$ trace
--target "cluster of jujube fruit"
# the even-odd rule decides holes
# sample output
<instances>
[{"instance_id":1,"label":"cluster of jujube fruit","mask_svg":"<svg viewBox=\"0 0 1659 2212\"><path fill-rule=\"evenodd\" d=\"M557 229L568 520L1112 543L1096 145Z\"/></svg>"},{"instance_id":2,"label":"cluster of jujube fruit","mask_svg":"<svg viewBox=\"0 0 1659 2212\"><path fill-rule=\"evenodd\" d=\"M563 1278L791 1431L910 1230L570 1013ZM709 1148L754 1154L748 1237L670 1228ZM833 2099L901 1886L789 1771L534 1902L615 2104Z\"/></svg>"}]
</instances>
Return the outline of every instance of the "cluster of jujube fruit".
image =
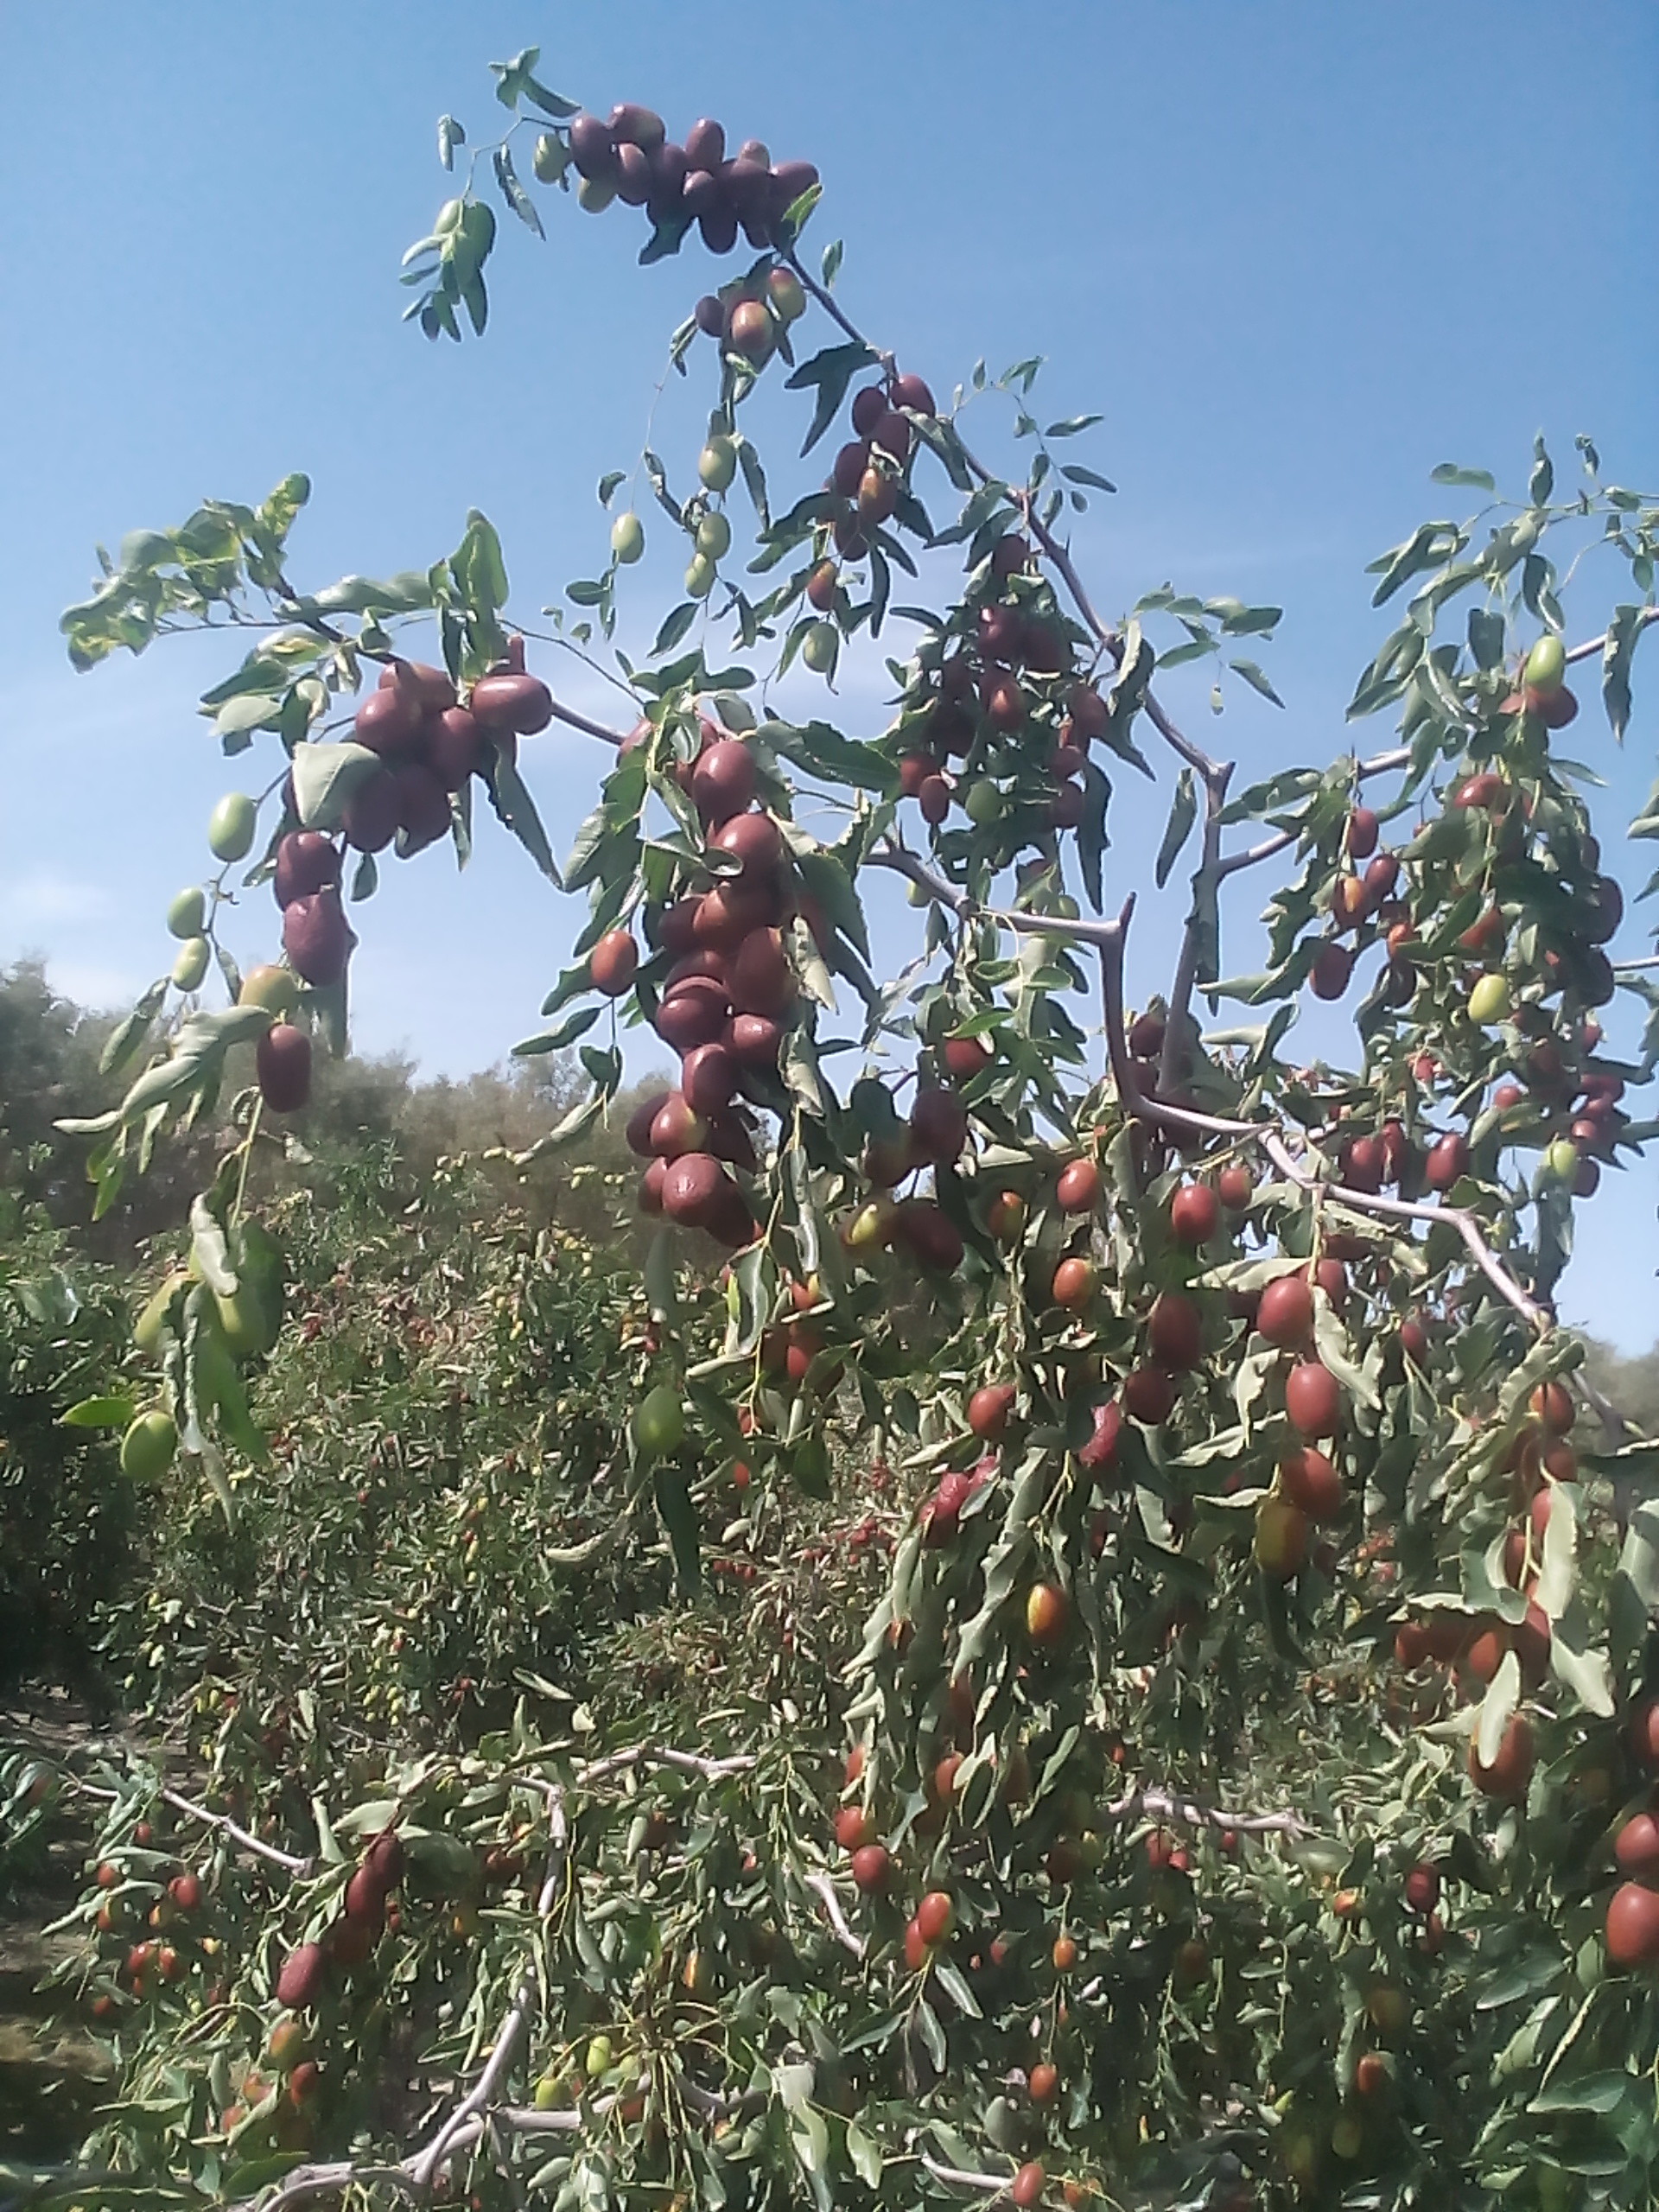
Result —
<instances>
[{"instance_id":1,"label":"cluster of jujube fruit","mask_svg":"<svg viewBox=\"0 0 1659 2212\"><path fill-rule=\"evenodd\" d=\"M565 134L545 133L537 153L537 173L548 179L562 172L564 156L579 173L578 204L596 213L616 201L643 209L658 231L668 233L675 247L694 221L707 249L720 256L734 250L740 233L756 249L787 244L787 212L819 181L817 168L804 160L773 164L768 147L758 140L746 140L729 158L723 124L705 118L692 124L683 144L669 140L662 117L638 103L613 106L608 119L584 111L573 118Z\"/></svg>"},{"instance_id":2,"label":"cluster of jujube fruit","mask_svg":"<svg viewBox=\"0 0 1659 2212\"><path fill-rule=\"evenodd\" d=\"M92 2016L100 2023L113 2020L120 2012L124 1995L140 2004L211 1966L220 1947L204 1916L204 1887L199 1873L161 1849L152 1823L142 1820L134 1826L126 1852L99 1861L94 1875L97 1900L91 1916L105 1975L95 1979L91 2003Z\"/></svg>"},{"instance_id":3,"label":"cluster of jujube fruit","mask_svg":"<svg viewBox=\"0 0 1659 2212\"><path fill-rule=\"evenodd\" d=\"M681 1084L644 1102L628 1122L627 1142L648 1163L639 1185L639 1207L684 1226L704 1229L728 1249L744 1245L756 1230L744 1189L731 1171L752 1172L757 1164L750 1106L780 1106L778 1069L785 1028L799 992L796 974L785 946L783 929L795 914L810 915L773 816L753 804L758 786L754 755L741 739L704 720L699 753L678 766L678 784L696 809L711 859L734 866L734 872L712 874L708 887L645 912L645 929L658 956L644 978L647 994L661 980L648 1010L658 1035L681 1056ZM594 988L614 998L636 987L639 949L629 931L619 928L602 936L589 957ZM651 725L645 724L632 741L650 742Z\"/></svg>"},{"instance_id":4,"label":"cluster of jujube fruit","mask_svg":"<svg viewBox=\"0 0 1659 2212\"><path fill-rule=\"evenodd\" d=\"M1111 718L1106 700L1091 679L1072 680L1076 639L1024 537L1012 532L996 538L974 571L951 627L924 643L894 735L901 791L916 801L925 822L937 829L957 805L983 840L1000 830L987 857L999 867L1083 822L1086 803L1084 777L1090 746L1107 734ZM844 447L836 466L850 478L861 446Z\"/></svg>"}]
</instances>

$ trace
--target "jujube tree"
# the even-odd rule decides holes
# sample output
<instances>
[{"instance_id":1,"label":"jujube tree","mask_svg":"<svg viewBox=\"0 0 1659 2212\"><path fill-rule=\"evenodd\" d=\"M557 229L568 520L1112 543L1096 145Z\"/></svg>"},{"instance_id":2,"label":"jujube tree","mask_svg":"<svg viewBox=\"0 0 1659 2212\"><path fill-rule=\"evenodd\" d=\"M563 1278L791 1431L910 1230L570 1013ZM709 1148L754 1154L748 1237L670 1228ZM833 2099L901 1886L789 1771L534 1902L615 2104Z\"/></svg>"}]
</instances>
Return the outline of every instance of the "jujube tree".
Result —
<instances>
[{"instance_id":1,"label":"jujube tree","mask_svg":"<svg viewBox=\"0 0 1659 2212\"><path fill-rule=\"evenodd\" d=\"M538 82L531 52L496 70L506 136L476 154L447 117L440 151L467 175L406 260L411 315L429 337L484 332L496 221L480 178L538 235L548 191L644 213L644 260L747 250L674 331L670 360L709 403L685 462L658 457L601 479L609 553L539 642L512 618L501 547L477 512L449 557L390 579L303 588L289 565L306 480L130 538L64 626L79 665L184 626L253 628L251 649L201 702L228 754L268 753L270 779L214 811L215 876L168 909L182 950L111 1046L132 1088L88 1133L101 1200L255 1048L237 1145L191 1211L191 1255L140 1323L157 1391L126 1438L135 1475L158 1479L179 1446L232 1500L264 1456L248 1389L282 1322L282 1252L247 1203L250 1164L305 1104L314 1049L344 1050L350 957L381 867L467 855L480 798L588 913L524 1053L577 1050L593 1089L547 1142L588 1130L623 1090L622 1026L652 1031L678 1071L627 1123L654 1241L626 1459L629 1503L658 1520L689 1593L718 1500L779 1516L880 1465L893 1567L842 1686L676 1744L555 1742L527 1719L468 1758L392 1757L276 1844L220 1827L217 1877L237 1933L213 1982L130 1955L118 1980L130 2082L175 2101L159 2142L128 2113L105 2140L111 2158L245 2196L301 2159L270 2203L364 2183L550 2195L558 2205L1067 2200L1208 2202L1648 2202L1656 2161L1659 1852L1652 1812L1659 1525L1633 1496L1649 1451L1581 1386L1582 1341L1554 1316L1576 1208L1649 1133L1634 1109L1654 1052L1604 1032L1617 993L1654 1003L1643 962L1613 963L1624 906L1560 733L1589 665L1620 740L1651 593L1659 505L1606 481L1589 441L1566 493L1541 440L1519 500L1475 470L1437 468L1478 511L1425 524L1376 563L1375 605L1406 609L1358 681L1350 717L1395 716L1393 742L1235 789L1235 770L1175 721L1154 677L1191 662L1278 703L1256 652L1280 610L1160 588L1110 620L1096 607L1064 531L1108 480L1069 455L1096 416L1039 423L1033 361L949 396L862 333L836 289L841 247L804 257L817 172L701 120L677 143L646 108L584 114ZM1172 777L1157 888L1194 852L1173 976L1150 986L1106 834L1114 779ZM520 743L558 721L594 741L598 801L562 868L540 828ZM454 2092L436 2120L376 2100L400 2008L436 1988ZM614 644L631 572L665 529L685 557L683 587L642 657ZM767 376L810 403L799 494L751 436L748 401ZM892 711L874 732L795 705L862 654L887 658ZM1273 882L1258 972L1229 975L1221 890L1246 868ZM632 702L613 728L558 698L547 650L603 661ZM906 885L918 940L884 979L865 917L871 870ZM1300 1064L1287 1048L1305 997L1351 1007L1352 1065ZM1564 607L1588 556L1631 585L1580 643ZM1001 407L989 434L1028 461L1004 474L969 426ZM513 1885L480 1921L480 1852Z\"/></svg>"}]
</instances>

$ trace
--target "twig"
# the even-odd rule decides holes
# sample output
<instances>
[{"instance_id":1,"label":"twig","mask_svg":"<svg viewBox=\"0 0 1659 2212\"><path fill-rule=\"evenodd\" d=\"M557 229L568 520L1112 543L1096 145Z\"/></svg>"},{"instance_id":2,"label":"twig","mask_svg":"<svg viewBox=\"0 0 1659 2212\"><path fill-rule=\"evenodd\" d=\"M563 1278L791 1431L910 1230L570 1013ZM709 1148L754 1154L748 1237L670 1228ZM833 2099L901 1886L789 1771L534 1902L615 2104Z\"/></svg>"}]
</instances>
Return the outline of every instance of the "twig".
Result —
<instances>
[{"instance_id":1,"label":"twig","mask_svg":"<svg viewBox=\"0 0 1659 2212\"><path fill-rule=\"evenodd\" d=\"M315 1863L313 1859L296 1857L263 1841L226 1815L216 1814L187 1798L175 1790L165 1787L158 1793L162 1800L175 1809L206 1826L221 1830L250 1853L278 1866L296 1877L308 1875ZM71 1786L83 1794L107 1802L117 1802L122 1793L70 1775Z\"/></svg>"},{"instance_id":2,"label":"twig","mask_svg":"<svg viewBox=\"0 0 1659 2212\"><path fill-rule=\"evenodd\" d=\"M1101 943L1101 957L1109 1049L1121 1101L1130 1115L1166 1128L1246 1139L1256 1144L1279 1169L1301 1188L1338 1201L1358 1211L1389 1218L1417 1220L1455 1228L1477 1266L1498 1292L1541 1336L1554 1325L1551 1319L1503 1268L1486 1242L1477 1217L1465 1209L1387 1198L1325 1180L1303 1166L1291 1154L1278 1127L1205 1115L1142 1092L1123 1032L1122 941L1134 902L1130 899L1112 933Z\"/></svg>"},{"instance_id":3,"label":"twig","mask_svg":"<svg viewBox=\"0 0 1659 2212\"><path fill-rule=\"evenodd\" d=\"M1295 1813L1244 1814L1205 1805L1189 1798L1138 1787L1103 1808L1102 1817L1116 1823L1129 1821L1143 1811L1161 1819L1179 1821L1186 1824L1247 1834L1283 1834L1294 1836L1313 1833L1313 1829Z\"/></svg>"},{"instance_id":4,"label":"twig","mask_svg":"<svg viewBox=\"0 0 1659 2212\"><path fill-rule=\"evenodd\" d=\"M1603 634L1567 650L1565 658L1568 665L1603 654L1607 642L1607 633ZM1659 620L1659 606L1650 606L1639 610L1635 626L1638 632L1655 620Z\"/></svg>"},{"instance_id":5,"label":"twig","mask_svg":"<svg viewBox=\"0 0 1659 2212\"><path fill-rule=\"evenodd\" d=\"M866 1945L847 1923L831 1880L826 1873L816 1872L804 1876L804 1885L820 1898L837 1941L855 1956L861 1960L865 1956Z\"/></svg>"},{"instance_id":6,"label":"twig","mask_svg":"<svg viewBox=\"0 0 1659 2212\"><path fill-rule=\"evenodd\" d=\"M552 707L552 714L555 719L619 748L625 741L626 734L618 732L555 699Z\"/></svg>"},{"instance_id":7,"label":"twig","mask_svg":"<svg viewBox=\"0 0 1659 2212\"><path fill-rule=\"evenodd\" d=\"M979 2190L988 2194L1000 2194L1010 2190L1013 2176L998 2177L951 2168L938 2162L925 2153L919 2156L919 2164L937 2179L951 2184Z\"/></svg>"},{"instance_id":8,"label":"twig","mask_svg":"<svg viewBox=\"0 0 1659 2212\"><path fill-rule=\"evenodd\" d=\"M1294 829L1274 832L1256 845L1221 859L1217 868L1217 880L1225 880L1238 872L1269 858L1297 842L1301 833ZM1359 781L1410 765L1411 747L1402 746L1356 764L1354 773Z\"/></svg>"}]
</instances>

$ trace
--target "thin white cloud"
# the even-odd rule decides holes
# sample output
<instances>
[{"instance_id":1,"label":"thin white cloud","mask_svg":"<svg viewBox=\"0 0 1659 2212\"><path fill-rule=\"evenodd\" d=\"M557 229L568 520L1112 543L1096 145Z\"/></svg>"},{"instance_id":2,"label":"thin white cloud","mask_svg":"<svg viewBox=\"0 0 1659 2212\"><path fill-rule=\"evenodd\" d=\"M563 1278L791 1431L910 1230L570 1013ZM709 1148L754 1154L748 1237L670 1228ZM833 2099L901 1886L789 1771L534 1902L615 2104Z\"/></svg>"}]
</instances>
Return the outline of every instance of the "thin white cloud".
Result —
<instances>
[{"instance_id":1,"label":"thin white cloud","mask_svg":"<svg viewBox=\"0 0 1659 2212\"><path fill-rule=\"evenodd\" d=\"M31 871L7 887L0 896L0 912L14 929L27 932L30 928L92 923L107 918L115 912L115 902L106 887L74 878L48 868Z\"/></svg>"}]
</instances>

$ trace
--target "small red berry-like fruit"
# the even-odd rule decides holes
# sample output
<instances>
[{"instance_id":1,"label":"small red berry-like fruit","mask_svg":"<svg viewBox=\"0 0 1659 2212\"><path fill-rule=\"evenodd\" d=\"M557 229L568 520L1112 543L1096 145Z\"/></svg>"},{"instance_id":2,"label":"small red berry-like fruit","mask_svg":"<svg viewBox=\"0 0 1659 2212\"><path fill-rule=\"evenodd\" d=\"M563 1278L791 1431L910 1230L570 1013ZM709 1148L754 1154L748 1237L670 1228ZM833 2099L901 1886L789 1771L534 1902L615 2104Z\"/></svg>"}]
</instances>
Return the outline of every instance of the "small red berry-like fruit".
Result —
<instances>
[{"instance_id":1,"label":"small red berry-like fruit","mask_svg":"<svg viewBox=\"0 0 1659 2212\"><path fill-rule=\"evenodd\" d=\"M886 1888L890 1876L892 1862L887 1849L879 1844L868 1844L853 1853L851 1869L855 1885L864 1894L873 1894Z\"/></svg>"},{"instance_id":2,"label":"small red berry-like fruit","mask_svg":"<svg viewBox=\"0 0 1659 2212\"><path fill-rule=\"evenodd\" d=\"M1314 1319L1312 1290L1305 1276L1299 1274L1277 1277L1262 1290L1257 1308L1256 1327L1260 1334L1277 1348L1287 1350L1299 1348L1310 1335Z\"/></svg>"},{"instance_id":3,"label":"small red berry-like fruit","mask_svg":"<svg viewBox=\"0 0 1659 2212\"><path fill-rule=\"evenodd\" d=\"M1342 1395L1336 1376L1318 1360L1305 1360L1293 1368L1285 1383L1286 1412L1292 1423L1304 1436L1315 1439L1333 1435L1339 1423Z\"/></svg>"},{"instance_id":4,"label":"small red berry-like fruit","mask_svg":"<svg viewBox=\"0 0 1659 2212\"><path fill-rule=\"evenodd\" d=\"M1014 1385L1004 1383L982 1386L970 1395L967 1408L967 1419L970 1432L982 1441L994 1442L1001 1436L1016 1395Z\"/></svg>"},{"instance_id":5,"label":"small red berry-like fruit","mask_svg":"<svg viewBox=\"0 0 1659 2212\"><path fill-rule=\"evenodd\" d=\"M1195 1249L1214 1236L1219 1224L1220 1204L1215 1190L1206 1184L1186 1184L1176 1192L1172 1202L1170 1215L1171 1230L1178 1243Z\"/></svg>"},{"instance_id":6,"label":"small red berry-like fruit","mask_svg":"<svg viewBox=\"0 0 1659 2212\"><path fill-rule=\"evenodd\" d=\"M1405 1895L1408 1906L1414 1914L1426 1915L1435 1909L1440 1900L1440 1878L1438 1870L1430 1865L1420 1864L1411 1869L1406 1877Z\"/></svg>"},{"instance_id":7,"label":"small red berry-like fruit","mask_svg":"<svg viewBox=\"0 0 1659 2212\"><path fill-rule=\"evenodd\" d=\"M1059 2084L1058 2069L1049 2062L1041 2062L1032 2068L1029 2078L1029 2092L1032 2101L1039 2106L1051 2103L1058 2093Z\"/></svg>"},{"instance_id":8,"label":"small red berry-like fruit","mask_svg":"<svg viewBox=\"0 0 1659 2212\"><path fill-rule=\"evenodd\" d=\"M874 1821L867 1808L858 1806L845 1806L837 1810L834 1824L836 1840L840 1847L852 1854L874 1840Z\"/></svg>"},{"instance_id":9,"label":"small red berry-like fruit","mask_svg":"<svg viewBox=\"0 0 1659 2212\"><path fill-rule=\"evenodd\" d=\"M1230 1212L1243 1212L1249 1206L1255 1186L1248 1169L1241 1163L1234 1162L1223 1168L1217 1179L1217 1190L1224 1208Z\"/></svg>"},{"instance_id":10,"label":"small red berry-like fruit","mask_svg":"<svg viewBox=\"0 0 1659 2212\"><path fill-rule=\"evenodd\" d=\"M169 1893L179 1910L183 1912L193 1912L200 1908L202 1898L202 1889L200 1878L194 1872L188 1870L173 1878L168 1885Z\"/></svg>"},{"instance_id":11,"label":"small red berry-like fruit","mask_svg":"<svg viewBox=\"0 0 1659 2212\"><path fill-rule=\"evenodd\" d=\"M924 1943L931 1948L947 1940L955 1925L954 1900L947 1891L933 1891L925 1894L918 1905L914 1923Z\"/></svg>"},{"instance_id":12,"label":"small red berry-like fruit","mask_svg":"<svg viewBox=\"0 0 1659 2212\"><path fill-rule=\"evenodd\" d=\"M1046 2171L1040 2161L1028 2161L1018 2169L1012 2182L1009 2193L1013 2202L1022 2212L1027 2212L1041 2202L1046 2185Z\"/></svg>"},{"instance_id":13,"label":"small red berry-like fruit","mask_svg":"<svg viewBox=\"0 0 1659 2212\"><path fill-rule=\"evenodd\" d=\"M1469 1770L1471 1780L1480 1793L1500 1802L1513 1802L1525 1796L1534 1764L1535 1747L1530 1723L1523 1714L1512 1714L1492 1763L1487 1766L1479 1761L1478 1739L1471 1738L1469 1753Z\"/></svg>"},{"instance_id":14,"label":"small red berry-like fruit","mask_svg":"<svg viewBox=\"0 0 1659 2212\"><path fill-rule=\"evenodd\" d=\"M1052 1963L1057 1972L1063 1974L1069 1973L1076 1965L1078 1954L1077 1944L1070 1935L1063 1934L1055 1939L1052 1951Z\"/></svg>"},{"instance_id":15,"label":"small red berry-like fruit","mask_svg":"<svg viewBox=\"0 0 1659 2212\"><path fill-rule=\"evenodd\" d=\"M1064 1212L1073 1214L1091 1212L1097 1205L1101 1193L1101 1179L1098 1168L1091 1160L1077 1160L1061 1172L1056 1188L1057 1201Z\"/></svg>"},{"instance_id":16,"label":"small red berry-like fruit","mask_svg":"<svg viewBox=\"0 0 1659 2212\"><path fill-rule=\"evenodd\" d=\"M1027 1630L1032 1643L1044 1648L1052 1648L1063 1639L1069 1617L1069 1603L1064 1591L1052 1582L1036 1585L1027 1594L1026 1611Z\"/></svg>"},{"instance_id":17,"label":"small red berry-like fruit","mask_svg":"<svg viewBox=\"0 0 1659 2212\"><path fill-rule=\"evenodd\" d=\"M1056 1268L1052 1285L1052 1296L1055 1304L1075 1312L1086 1305L1093 1294L1096 1282L1096 1270L1091 1262L1077 1255L1062 1260Z\"/></svg>"},{"instance_id":18,"label":"small red berry-like fruit","mask_svg":"<svg viewBox=\"0 0 1659 2212\"><path fill-rule=\"evenodd\" d=\"M605 933L594 947L590 957L590 973L594 988L606 997L619 997L631 988L639 965L639 952L636 942L628 930L616 929Z\"/></svg>"},{"instance_id":19,"label":"small red berry-like fruit","mask_svg":"<svg viewBox=\"0 0 1659 2212\"><path fill-rule=\"evenodd\" d=\"M913 1916L906 1924L904 1941L906 1967L912 1973L919 1973L928 1965L931 1955L930 1948L922 1936L917 1919Z\"/></svg>"},{"instance_id":20,"label":"small red berry-like fruit","mask_svg":"<svg viewBox=\"0 0 1659 2212\"><path fill-rule=\"evenodd\" d=\"M1346 845L1350 856L1357 861L1368 860L1376 850L1379 832L1379 823L1376 811L1361 805L1356 808L1350 816L1346 831Z\"/></svg>"},{"instance_id":21,"label":"small red berry-like fruit","mask_svg":"<svg viewBox=\"0 0 1659 2212\"><path fill-rule=\"evenodd\" d=\"M1173 1371L1183 1371L1198 1364L1202 1351L1202 1320L1199 1308L1193 1300L1180 1292L1162 1292L1155 1300L1147 1318L1147 1342L1156 1361Z\"/></svg>"},{"instance_id":22,"label":"small red berry-like fruit","mask_svg":"<svg viewBox=\"0 0 1659 2212\"><path fill-rule=\"evenodd\" d=\"M1389 2079L1386 2062L1380 2054L1368 2052L1362 2055L1357 2063L1355 2072L1355 2087L1363 2096L1372 2097L1381 2094L1386 2087Z\"/></svg>"},{"instance_id":23,"label":"small red berry-like fruit","mask_svg":"<svg viewBox=\"0 0 1659 2212\"><path fill-rule=\"evenodd\" d=\"M1615 1840L1615 1857L1621 1871L1629 1876L1649 1878L1659 1872L1659 1823L1650 1813L1639 1813L1624 1824Z\"/></svg>"},{"instance_id":24,"label":"small red berry-like fruit","mask_svg":"<svg viewBox=\"0 0 1659 2212\"><path fill-rule=\"evenodd\" d=\"M1659 1893L1637 1882L1625 1882L1615 1891L1607 1909L1605 1936L1610 1961L1619 1968L1645 1966L1659 1962Z\"/></svg>"},{"instance_id":25,"label":"small red berry-like fruit","mask_svg":"<svg viewBox=\"0 0 1659 2212\"><path fill-rule=\"evenodd\" d=\"M1452 1133L1440 1138L1430 1149L1426 1161L1426 1179L1432 1189L1442 1193L1447 1192L1467 1170L1469 1153L1467 1140L1461 1134Z\"/></svg>"}]
</instances>

